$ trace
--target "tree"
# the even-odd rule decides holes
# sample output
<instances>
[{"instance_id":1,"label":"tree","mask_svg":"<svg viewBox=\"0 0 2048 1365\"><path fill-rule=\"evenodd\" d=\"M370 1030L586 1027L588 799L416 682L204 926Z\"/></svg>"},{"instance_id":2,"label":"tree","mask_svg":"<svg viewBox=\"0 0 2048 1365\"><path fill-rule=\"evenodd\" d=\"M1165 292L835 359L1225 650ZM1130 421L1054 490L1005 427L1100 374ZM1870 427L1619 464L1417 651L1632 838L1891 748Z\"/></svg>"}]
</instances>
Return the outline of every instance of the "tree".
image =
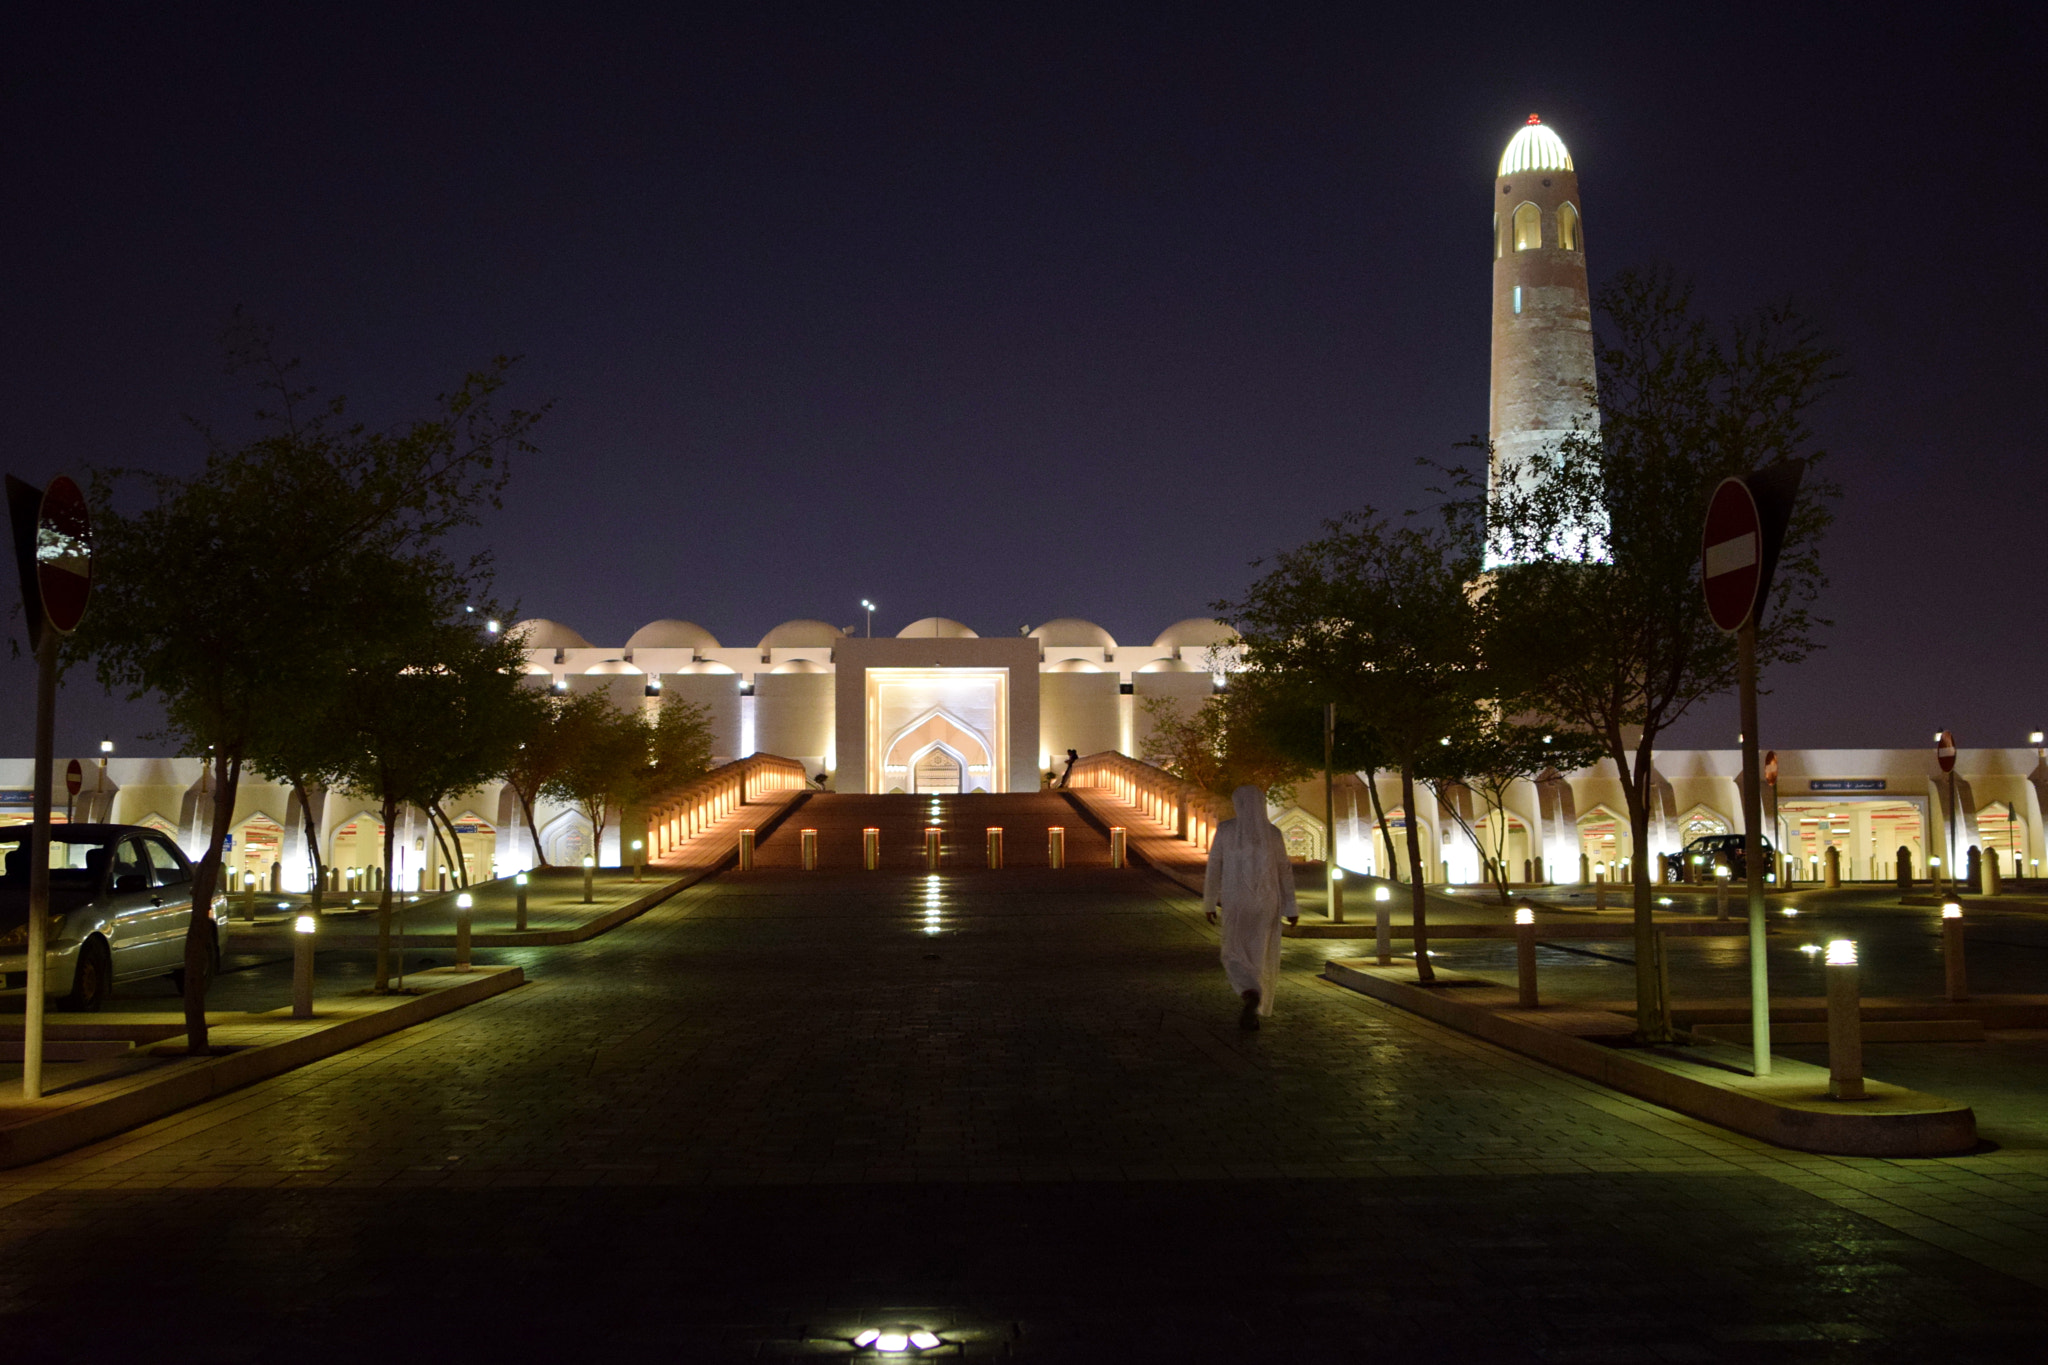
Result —
<instances>
[{"instance_id":1,"label":"tree","mask_svg":"<svg viewBox=\"0 0 2048 1365\"><path fill-rule=\"evenodd\" d=\"M572 695L527 688L511 719L508 732L515 744L502 776L512 786L528 826L537 866L548 866L537 826L536 809L545 789L560 778L575 755L579 739L593 725L591 714L608 704L601 694Z\"/></svg>"},{"instance_id":2,"label":"tree","mask_svg":"<svg viewBox=\"0 0 2048 1365\"><path fill-rule=\"evenodd\" d=\"M1170 696L1146 699L1142 708L1151 726L1140 757L1197 787L1227 799L1240 785L1258 786L1272 803L1282 804L1292 799L1293 784L1308 774L1310 768L1279 752L1250 720L1249 712L1233 690L1212 696L1190 712Z\"/></svg>"},{"instance_id":3,"label":"tree","mask_svg":"<svg viewBox=\"0 0 2048 1365\"><path fill-rule=\"evenodd\" d=\"M542 785L543 794L574 806L584 817L591 830L593 859L599 855L610 810L637 798L645 790L654 760L651 751L651 728L640 713L624 711L602 694L593 694L594 705L577 710L563 736L568 755L556 775Z\"/></svg>"},{"instance_id":4,"label":"tree","mask_svg":"<svg viewBox=\"0 0 2048 1365\"><path fill-rule=\"evenodd\" d=\"M1429 758L1430 783L1440 802L1473 844L1504 905L1510 903L1509 877L1505 864L1509 831L1508 801L1514 785L1541 778L1545 773L1576 770L1595 762L1604 750L1595 737L1580 732L1519 722L1483 706ZM1478 796L1483 804L1476 827L1453 797L1460 786Z\"/></svg>"},{"instance_id":5,"label":"tree","mask_svg":"<svg viewBox=\"0 0 2048 1365\"><path fill-rule=\"evenodd\" d=\"M1489 537L1509 562L1490 576L1487 656L1513 692L1542 714L1595 735L1621 775L1631 829L1639 1037L1659 1041L1671 1034L1658 968L1648 843L1658 737L1702 700L1729 690L1737 680L1735 643L1713 626L1702 605L1697 556L1707 500L1720 479L1784 461L1821 461L1807 415L1840 378L1839 357L1790 306L1773 306L1719 326L1700 316L1687 285L1662 272L1621 275L1598 299L1599 427L1528 458L1514 476L1497 481L1487 502ZM1758 665L1797 663L1816 647L1824 622L1812 610L1824 583L1817 553L1840 491L1829 479L1809 475L1801 486L1766 611L1759 613ZM1478 477L1459 470L1462 488L1479 487Z\"/></svg>"},{"instance_id":6,"label":"tree","mask_svg":"<svg viewBox=\"0 0 2048 1365\"><path fill-rule=\"evenodd\" d=\"M1373 730L1387 759L1401 774L1418 978L1434 981L1428 950L1425 866L1415 811L1415 785L1443 737L1466 723L1488 693L1479 646L1482 595L1466 590L1479 571L1479 538L1467 508L1453 502L1441 526L1391 525L1369 508L1326 523L1323 537L1281 554L1240 601L1216 603L1216 609L1242 636L1246 669L1292 679L1314 694L1337 699L1347 715Z\"/></svg>"},{"instance_id":7,"label":"tree","mask_svg":"<svg viewBox=\"0 0 2048 1365\"><path fill-rule=\"evenodd\" d=\"M403 556L476 519L497 501L510 455L526 449L539 412L498 413L491 404L512 362L502 358L436 400L432 414L383 432L349 420L341 398L318 406L260 332L238 327L230 342L235 368L255 372L265 403L257 438L235 446L207 432L208 452L200 472L185 478L114 468L94 469L89 482L96 523L95 601L72 651L91 660L108 691L160 700L167 720L158 736L210 762L214 809L193 882L195 908L185 946L185 1016L190 1050L208 1051L204 1002L213 952L211 916L242 768L259 755L282 754L288 733L317 722L324 675L377 623L352 617L326 590L343 562L356 557ZM124 506L130 488L140 488L142 506Z\"/></svg>"}]
</instances>

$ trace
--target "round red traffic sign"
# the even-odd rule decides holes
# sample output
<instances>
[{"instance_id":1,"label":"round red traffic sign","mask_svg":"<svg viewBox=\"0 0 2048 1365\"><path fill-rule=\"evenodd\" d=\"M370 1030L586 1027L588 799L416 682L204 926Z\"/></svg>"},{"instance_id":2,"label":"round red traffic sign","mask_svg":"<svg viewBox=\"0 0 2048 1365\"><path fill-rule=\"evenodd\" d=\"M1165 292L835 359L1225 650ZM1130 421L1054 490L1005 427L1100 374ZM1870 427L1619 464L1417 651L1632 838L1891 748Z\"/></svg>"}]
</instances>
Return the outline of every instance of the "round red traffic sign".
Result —
<instances>
[{"instance_id":1,"label":"round red traffic sign","mask_svg":"<svg viewBox=\"0 0 2048 1365\"><path fill-rule=\"evenodd\" d=\"M1762 524L1754 496L1743 479L1729 476L1716 489L1710 501L1703 530L1701 556L1702 580L1709 613L1717 626L1728 633L1738 630L1752 617L1760 584L1762 565Z\"/></svg>"},{"instance_id":2,"label":"round red traffic sign","mask_svg":"<svg viewBox=\"0 0 2048 1365\"><path fill-rule=\"evenodd\" d=\"M37 520L36 577L46 619L57 632L70 635L82 620L91 586L92 551L90 518L84 496L74 481L61 475L51 481L43 495Z\"/></svg>"},{"instance_id":3,"label":"round red traffic sign","mask_svg":"<svg viewBox=\"0 0 2048 1365\"><path fill-rule=\"evenodd\" d=\"M1778 762L1775 751L1767 751L1763 761L1763 780L1767 783L1775 783L1778 779Z\"/></svg>"},{"instance_id":4,"label":"round red traffic sign","mask_svg":"<svg viewBox=\"0 0 2048 1365\"><path fill-rule=\"evenodd\" d=\"M74 759L69 762L66 772L66 785L68 794L73 797L77 796L81 791L83 774L82 767L78 760Z\"/></svg>"},{"instance_id":5,"label":"round red traffic sign","mask_svg":"<svg viewBox=\"0 0 2048 1365\"><path fill-rule=\"evenodd\" d=\"M1945 730L1938 735L1935 755L1940 768L1944 773L1953 771L1956 759L1956 748L1953 733Z\"/></svg>"}]
</instances>

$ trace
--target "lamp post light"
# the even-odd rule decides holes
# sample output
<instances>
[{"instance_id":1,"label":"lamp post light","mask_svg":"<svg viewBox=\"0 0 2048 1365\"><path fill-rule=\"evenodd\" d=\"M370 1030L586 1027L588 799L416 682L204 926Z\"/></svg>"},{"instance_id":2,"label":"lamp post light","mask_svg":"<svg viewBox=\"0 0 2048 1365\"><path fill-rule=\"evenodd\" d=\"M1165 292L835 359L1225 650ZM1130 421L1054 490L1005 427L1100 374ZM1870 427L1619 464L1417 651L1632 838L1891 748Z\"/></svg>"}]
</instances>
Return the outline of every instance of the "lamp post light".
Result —
<instances>
[{"instance_id":1,"label":"lamp post light","mask_svg":"<svg viewBox=\"0 0 2048 1365\"><path fill-rule=\"evenodd\" d=\"M312 985L314 965L314 945L318 919L310 914L302 914L296 918L294 926L293 1007L292 1014L295 1019L312 1018Z\"/></svg>"},{"instance_id":2,"label":"lamp post light","mask_svg":"<svg viewBox=\"0 0 2048 1365\"><path fill-rule=\"evenodd\" d=\"M592 903L594 899L593 886L595 859L593 855L585 855L581 860L583 883L583 903Z\"/></svg>"},{"instance_id":3,"label":"lamp post light","mask_svg":"<svg viewBox=\"0 0 2048 1365\"><path fill-rule=\"evenodd\" d=\"M1717 864L1715 868L1717 892L1717 919L1724 920L1728 919L1728 889L1730 884L1731 870L1726 864Z\"/></svg>"},{"instance_id":4,"label":"lamp post light","mask_svg":"<svg viewBox=\"0 0 2048 1365\"><path fill-rule=\"evenodd\" d=\"M872 618L875 606L870 600L862 599L861 604L866 614L866 636L872 638Z\"/></svg>"},{"instance_id":5,"label":"lamp post light","mask_svg":"<svg viewBox=\"0 0 2048 1365\"><path fill-rule=\"evenodd\" d=\"M1515 909L1515 918L1517 946L1518 1002L1520 1007L1532 1009L1538 1007L1536 971L1534 909L1530 905Z\"/></svg>"},{"instance_id":6,"label":"lamp post light","mask_svg":"<svg viewBox=\"0 0 2048 1365\"><path fill-rule=\"evenodd\" d=\"M643 880L644 864L643 852L644 844L642 840L634 839L631 845L634 861L634 882L639 882Z\"/></svg>"},{"instance_id":7,"label":"lamp post light","mask_svg":"<svg viewBox=\"0 0 2048 1365\"><path fill-rule=\"evenodd\" d=\"M524 932L527 928L529 874L523 871L516 874L513 879L515 888L515 930Z\"/></svg>"},{"instance_id":8,"label":"lamp post light","mask_svg":"<svg viewBox=\"0 0 2048 1365\"><path fill-rule=\"evenodd\" d=\"M455 966L457 971L466 972L471 971L471 950L473 898L469 892L462 892L456 896L456 945Z\"/></svg>"},{"instance_id":9,"label":"lamp post light","mask_svg":"<svg viewBox=\"0 0 2048 1365\"><path fill-rule=\"evenodd\" d=\"M1390 921L1391 891L1386 884L1375 886L1373 894L1375 918L1375 938L1377 965L1388 966L1392 963Z\"/></svg>"}]
</instances>

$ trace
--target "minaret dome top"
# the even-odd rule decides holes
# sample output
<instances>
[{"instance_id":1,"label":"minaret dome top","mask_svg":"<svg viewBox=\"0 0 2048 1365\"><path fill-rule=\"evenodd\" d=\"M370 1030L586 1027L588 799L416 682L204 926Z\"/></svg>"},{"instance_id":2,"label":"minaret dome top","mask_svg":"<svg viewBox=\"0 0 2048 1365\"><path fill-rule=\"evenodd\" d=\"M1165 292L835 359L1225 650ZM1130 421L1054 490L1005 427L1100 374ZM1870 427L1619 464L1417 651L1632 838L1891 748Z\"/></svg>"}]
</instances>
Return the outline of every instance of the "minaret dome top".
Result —
<instances>
[{"instance_id":1,"label":"minaret dome top","mask_svg":"<svg viewBox=\"0 0 2048 1365\"><path fill-rule=\"evenodd\" d=\"M1511 139L1501 159L1499 175L1503 177L1521 172L1560 171L1574 171L1572 160L1563 142L1548 126L1541 124L1537 115L1531 114L1526 125Z\"/></svg>"}]
</instances>

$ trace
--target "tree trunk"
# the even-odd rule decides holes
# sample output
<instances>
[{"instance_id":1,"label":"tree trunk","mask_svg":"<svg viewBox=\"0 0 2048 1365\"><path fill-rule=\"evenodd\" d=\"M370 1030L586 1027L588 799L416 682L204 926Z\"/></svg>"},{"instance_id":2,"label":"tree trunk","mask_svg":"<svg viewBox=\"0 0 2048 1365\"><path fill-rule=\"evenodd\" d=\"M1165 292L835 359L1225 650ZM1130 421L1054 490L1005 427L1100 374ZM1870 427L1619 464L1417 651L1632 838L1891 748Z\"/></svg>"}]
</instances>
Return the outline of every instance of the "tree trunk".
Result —
<instances>
[{"instance_id":1,"label":"tree trunk","mask_svg":"<svg viewBox=\"0 0 2048 1365\"><path fill-rule=\"evenodd\" d=\"M452 820L437 803L433 809L447 830L452 844L453 860L452 864L457 888L467 890L471 884L467 872L466 861L458 832Z\"/></svg>"},{"instance_id":2,"label":"tree trunk","mask_svg":"<svg viewBox=\"0 0 2048 1365\"><path fill-rule=\"evenodd\" d=\"M1654 896L1647 855L1650 817L1648 794L1651 768L1647 734L1635 757L1634 771L1622 768L1631 835L1631 879L1636 960L1636 991L1638 1007L1638 1040L1644 1042L1669 1042L1673 1035L1658 962L1661 949L1653 919Z\"/></svg>"},{"instance_id":3,"label":"tree trunk","mask_svg":"<svg viewBox=\"0 0 2048 1365\"><path fill-rule=\"evenodd\" d=\"M459 856L460 846L458 836L455 845L455 851L452 855L447 842L443 837L443 825L447 824L452 837L452 824L448 824L447 818L440 808L438 802L428 802L425 807L429 825L433 832L436 844L457 886L466 888L466 883L463 879Z\"/></svg>"},{"instance_id":4,"label":"tree trunk","mask_svg":"<svg viewBox=\"0 0 2048 1365\"><path fill-rule=\"evenodd\" d=\"M1432 984L1435 979L1429 956L1426 917L1426 890L1422 864L1422 852L1415 798L1415 786L1411 768L1405 761L1401 767L1402 790L1411 876L1411 916L1413 923L1413 941L1419 981Z\"/></svg>"},{"instance_id":5,"label":"tree trunk","mask_svg":"<svg viewBox=\"0 0 2048 1365\"><path fill-rule=\"evenodd\" d=\"M514 790L527 821L530 836L535 868L546 868L550 866L543 852L539 838L534 806L538 796L538 787L531 795L515 782Z\"/></svg>"},{"instance_id":6,"label":"tree trunk","mask_svg":"<svg viewBox=\"0 0 2048 1365\"><path fill-rule=\"evenodd\" d=\"M1393 839L1376 786L1376 770L1364 775L1370 803L1385 848L1387 880L1398 880L1398 857Z\"/></svg>"},{"instance_id":7,"label":"tree trunk","mask_svg":"<svg viewBox=\"0 0 2048 1365\"><path fill-rule=\"evenodd\" d=\"M209 1055L210 1049L205 1003L212 973L214 927L212 909L221 879L224 843L233 818L240 766L239 752L218 749L212 761L214 802L207 849L194 872L191 909L184 949L183 1003L189 1056Z\"/></svg>"},{"instance_id":8,"label":"tree trunk","mask_svg":"<svg viewBox=\"0 0 2048 1365\"><path fill-rule=\"evenodd\" d=\"M293 780L293 791L299 803L309 851L313 864L313 873L310 906L311 913L316 917L322 912L325 866L320 851L317 828L305 782L301 780Z\"/></svg>"},{"instance_id":9,"label":"tree trunk","mask_svg":"<svg viewBox=\"0 0 2048 1365\"><path fill-rule=\"evenodd\" d=\"M374 991L378 994L389 993L391 971L391 950L393 902L395 820L398 802L386 795L380 806L383 829L383 876L379 904L378 933Z\"/></svg>"}]
</instances>

